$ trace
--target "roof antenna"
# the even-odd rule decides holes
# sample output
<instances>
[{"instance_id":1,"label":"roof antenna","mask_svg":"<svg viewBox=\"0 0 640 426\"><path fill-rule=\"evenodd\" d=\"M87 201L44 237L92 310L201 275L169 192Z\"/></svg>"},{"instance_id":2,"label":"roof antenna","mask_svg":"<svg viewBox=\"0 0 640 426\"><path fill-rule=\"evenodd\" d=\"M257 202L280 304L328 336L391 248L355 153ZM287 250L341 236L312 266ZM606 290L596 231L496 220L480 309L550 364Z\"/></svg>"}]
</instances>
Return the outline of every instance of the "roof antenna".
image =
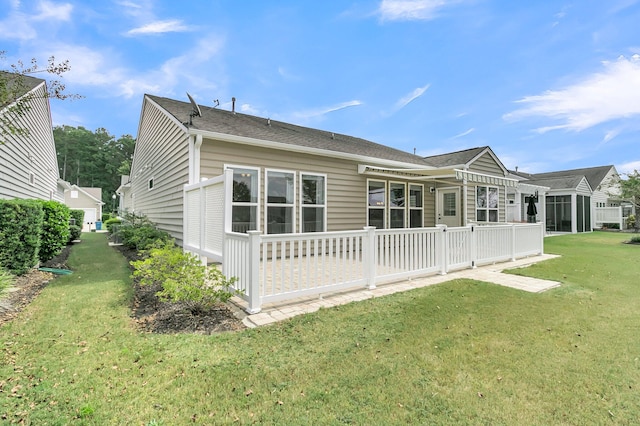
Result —
<instances>
[{"instance_id":1,"label":"roof antenna","mask_svg":"<svg viewBox=\"0 0 640 426\"><path fill-rule=\"evenodd\" d=\"M220 103L218 99L216 99L212 102L214 102L214 104L213 108L217 108L218 107Z\"/></svg>"},{"instance_id":2,"label":"roof antenna","mask_svg":"<svg viewBox=\"0 0 640 426\"><path fill-rule=\"evenodd\" d=\"M187 92L187 95L190 101L192 107L192 111L189 114L189 125L192 125L192 118L198 116L196 117L201 117L202 115L200 108L191 95Z\"/></svg>"}]
</instances>

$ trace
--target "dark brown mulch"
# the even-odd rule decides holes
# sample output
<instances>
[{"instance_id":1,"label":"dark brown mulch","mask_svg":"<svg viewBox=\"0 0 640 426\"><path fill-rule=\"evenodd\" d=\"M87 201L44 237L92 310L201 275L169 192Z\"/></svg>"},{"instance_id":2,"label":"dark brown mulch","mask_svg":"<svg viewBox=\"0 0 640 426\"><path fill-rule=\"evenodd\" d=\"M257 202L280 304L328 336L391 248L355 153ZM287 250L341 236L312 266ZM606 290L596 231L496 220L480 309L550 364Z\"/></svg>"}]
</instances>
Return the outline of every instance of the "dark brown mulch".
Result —
<instances>
[{"instance_id":1,"label":"dark brown mulch","mask_svg":"<svg viewBox=\"0 0 640 426\"><path fill-rule=\"evenodd\" d=\"M242 330L246 326L241 322L242 313L228 304L220 304L205 310L199 310L186 303L163 302L155 295L161 289L160 285L152 286L142 286L134 281L134 299L132 309L132 315L138 327L143 331L164 334L184 333L203 334L211 334L230 331ZM137 252L122 246L113 246L118 249L129 262L140 258Z\"/></svg>"},{"instance_id":2,"label":"dark brown mulch","mask_svg":"<svg viewBox=\"0 0 640 426\"><path fill-rule=\"evenodd\" d=\"M245 327L241 320L242 313L228 304L221 304L205 311L192 310L189 305L182 303L162 303L155 294L160 288L144 287L134 283L134 297L131 315L139 329L147 332L167 334L181 333L210 334L244 329ZM51 280L55 278L54 274L34 269L25 275L17 277L10 292L0 300L0 325L11 320L26 306L30 303ZM73 245L68 245L61 254L40 266L61 269L68 269L66 262ZM115 246L128 261L139 259L136 251L130 250L123 246Z\"/></svg>"}]
</instances>

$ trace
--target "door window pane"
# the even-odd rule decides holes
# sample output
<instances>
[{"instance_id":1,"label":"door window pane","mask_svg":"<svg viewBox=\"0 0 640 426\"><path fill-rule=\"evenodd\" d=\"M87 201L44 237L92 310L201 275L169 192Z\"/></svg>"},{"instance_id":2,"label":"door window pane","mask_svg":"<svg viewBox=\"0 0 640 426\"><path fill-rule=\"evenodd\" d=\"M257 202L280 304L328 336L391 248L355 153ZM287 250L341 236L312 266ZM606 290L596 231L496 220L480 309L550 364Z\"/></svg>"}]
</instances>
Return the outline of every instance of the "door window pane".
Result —
<instances>
[{"instance_id":1,"label":"door window pane","mask_svg":"<svg viewBox=\"0 0 640 426\"><path fill-rule=\"evenodd\" d=\"M443 193L443 216L457 216L456 193Z\"/></svg>"}]
</instances>

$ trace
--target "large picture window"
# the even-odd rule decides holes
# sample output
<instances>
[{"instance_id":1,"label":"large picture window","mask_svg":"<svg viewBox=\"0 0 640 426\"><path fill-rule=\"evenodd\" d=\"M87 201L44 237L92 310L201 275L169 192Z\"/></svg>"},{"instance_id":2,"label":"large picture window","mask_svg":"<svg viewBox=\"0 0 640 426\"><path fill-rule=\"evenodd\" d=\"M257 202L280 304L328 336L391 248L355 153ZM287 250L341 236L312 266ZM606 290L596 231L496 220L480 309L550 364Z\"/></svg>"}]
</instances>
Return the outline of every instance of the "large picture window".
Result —
<instances>
[{"instance_id":1,"label":"large picture window","mask_svg":"<svg viewBox=\"0 0 640 426\"><path fill-rule=\"evenodd\" d=\"M232 212L232 232L246 232L250 230L257 230L258 204L259 182L259 169L239 167L228 167L233 169L233 189Z\"/></svg>"},{"instance_id":2,"label":"large picture window","mask_svg":"<svg viewBox=\"0 0 640 426\"><path fill-rule=\"evenodd\" d=\"M326 220L326 176L305 173L301 173L301 232L324 232Z\"/></svg>"},{"instance_id":3,"label":"large picture window","mask_svg":"<svg viewBox=\"0 0 640 426\"><path fill-rule=\"evenodd\" d=\"M498 222L499 191L497 187L478 186L476 192L476 220L480 222Z\"/></svg>"},{"instance_id":4,"label":"large picture window","mask_svg":"<svg viewBox=\"0 0 640 426\"><path fill-rule=\"evenodd\" d=\"M295 201L295 173L287 171L266 170L266 229L268 234L292 233L295 221L294 209Z\"/></svg>"},{"instance_id":5,"label":"large picture window","mask_svg":"<svg viewBox=\"0 0 640 426\"><path fill-rule=\"evenodd\" d=\"M373 226L379 229L385 228L385 211L386 189L386 182L382 181L368 180L368 226Z\"/></svg>"}]
</instances>

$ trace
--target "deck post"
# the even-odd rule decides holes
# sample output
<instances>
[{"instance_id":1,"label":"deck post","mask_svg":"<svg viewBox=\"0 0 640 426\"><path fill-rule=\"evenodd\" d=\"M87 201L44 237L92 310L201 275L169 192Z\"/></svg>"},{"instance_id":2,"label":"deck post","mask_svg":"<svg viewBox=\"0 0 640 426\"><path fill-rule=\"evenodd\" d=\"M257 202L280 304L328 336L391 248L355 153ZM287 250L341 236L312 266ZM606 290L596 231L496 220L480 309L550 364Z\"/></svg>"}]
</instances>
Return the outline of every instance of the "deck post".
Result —
<instances>
[{"instance_id":1,"label":"deck post","mask_svg":"<svg viewBox=\"0 0 640 426\"><path fill-rule=\"evenodd\" d=\"M261 312L260 282L259 281L260 249L261 231L248 231L249 236L248 257L249 266L248 268L249 274L247 288L248 305L247 312L250 314L255 314Z\"/></svg>"},{"instance_id":2,"label":"deck post","mask_svg":"<svg viewBox=\"0 0 640 426\"><path fill-rule=\"evenodd\" d=\"M440 266L440 275L446 275L448 267L447 263L448 255L448 243L447 226L445 225L439 224L435 226L442 232L439 232L437 237L438 241L437 262Z\"/></svg>"},{"instance_id":3,"label":"deck post","mask_svg":"<svg viewBox=\"0 0 640 426\"><path fill-rule=\"evenodd\" d=\"M375 234L376 227L370 226L365 226L364 228L365 232L362 257L363 261L363 267L366 284L367 289L376 289L376 254L377 240Z\"/></svg>"},{"instance_id":4,"label":"deck post","mask_svg":"<svg viewBox=\"0 0 640 426\"><path fill-rule=\"evenodd\" d=\"M472 263L471 268L473 269L477 268L476 262L478 257L478 247L476 231L476 226L475 224L471 224L469 225L470 229L470 239L471 243L470 251Z\"/></svg>"},{"instance_id":5,"label":"deck post","mask_svg":"<svg viewBox=\"0 0 640 426\"><path fill-rule=\"evenodd\" d=\"M515 224L511 224L511 261L515 261L516 259L516 228Z\"/></svg>"}]
</instances>

